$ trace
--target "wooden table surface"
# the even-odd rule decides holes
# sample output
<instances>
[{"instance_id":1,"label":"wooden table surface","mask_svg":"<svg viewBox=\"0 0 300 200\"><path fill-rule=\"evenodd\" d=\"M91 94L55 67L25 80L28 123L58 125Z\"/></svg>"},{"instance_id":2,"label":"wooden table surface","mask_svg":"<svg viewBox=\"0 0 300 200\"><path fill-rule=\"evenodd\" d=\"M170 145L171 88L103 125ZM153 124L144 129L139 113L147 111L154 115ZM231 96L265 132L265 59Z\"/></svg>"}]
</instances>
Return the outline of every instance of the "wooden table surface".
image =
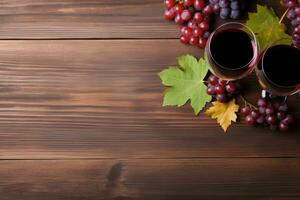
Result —
<instances>
[{"instance_id":1,"label":"wooden table surface","mask_svg":"<svg viewBox=\"0 0 300 200\"><path fill-rule=\"evenodd\" d=\"M204 52L196 48L184 46L178 40L178 25L166 22L162 17L163 7L162 0L1 0L0 5L0 200L137 200L192 200L221 199L292 200L300 199L300 134L300 124L288 134L274 133L265 128L249 127L240 122L231 127L228 134L224 134L215 121L203 115L195 117L189 105L181 109L161 107L164 87L156 74L168 66L176 64L176 57L189 53L199 57ZM249 96L253 101L258 97L258 84L254 75L245 80ZM300 118L299 96L289 98L290 106L298 118ZM249 10L253 9L256 2L267 2L275 7L278 15L283 14L283 9L274 1L261 1L252 1Z\"/></svg>"}]
</instances>

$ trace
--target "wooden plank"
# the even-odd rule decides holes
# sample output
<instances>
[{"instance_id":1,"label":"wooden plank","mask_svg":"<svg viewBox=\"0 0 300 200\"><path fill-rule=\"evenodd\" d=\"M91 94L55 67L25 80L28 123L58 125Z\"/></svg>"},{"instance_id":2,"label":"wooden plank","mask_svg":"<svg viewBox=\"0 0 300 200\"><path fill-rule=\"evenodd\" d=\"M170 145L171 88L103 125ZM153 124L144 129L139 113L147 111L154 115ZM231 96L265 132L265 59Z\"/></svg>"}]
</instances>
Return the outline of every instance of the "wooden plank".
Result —
<instances>
[{"instance_id":1,"label":"wooden plank","mask_svg":"<svg viewBox=\"0 0 300 200\"><path fill-rule=\"evenodd\" d=\"M36 160L0 161L0 194L2 200L13 200L17 199L28 200L38 199L75 200L80 199L98 200L103 199L107 200L114 199L131 200L136 199L149 200L153 199L160 200L170 199L174 200L185 199L193 200L200 199L207 200L240 199L265 200L270 199L277 200L296 199L300 197L300 175L299 171L300 159L275 159L207 159L160 160L153 159L131 160Z\"/></svg>"},{"instance_id":2,"label":"wooden plank","mask_svg":"<svg viewBox=\"0 0 300 200\"><path fill-rule=\"evenodd\" d=\"M266 128L248 127L242 123L238 123L230 128L229 134L225 135L215 121L202 114L198 117L193 115L189 105L182 109L174 108L165 108L161 107L164 88L157 77L158 72L170 65L176 65L176 57L185 53L202 54L199 49L182 46L179 42L173 40L155 41L151 40L127 41L0 41L0 158L4 159L57 158L178 158L185 157L189 158L200 157L277 157L282 156L299 157L300 153L299 142L299 126L288 135L273 133ZM246 80L246 85L251 85L248 89L250 99L255 99L258 94L258 86L256 78L252 77ZM300 118L299 105L299 97L291 97L289 101L296 115Z\"/></svg>"},{"instance_id":3,"label":"wooden plank","mask_svg":"<svg viewBox=\"0 0 300 200\"><path fill-rule=\"evenodd\" d=\"M0 1L0 39L27 39L68 38L128 38L179 38L179 27L174 23L170 23L165 21L162 16L164 8L163 4L163 0L126 0L86 0L84 1L76 0L5 0ZM262 4L266 3L275 7L278 14L282 13L283 8L279 6L279 2L268 0L255 0L247 2L248 10L254 10L256 2ZM222 24L222 21L217 22Z\"/></svg>"},{"instance_id":4,"label":"wooden plank","mask_svg":"<svg viewBox=\"0 0 300 200\"><path fill-rule=\"evenodd\" d=\"M83 1L77 0L54 0L50 1L44 0L2 0L0 4L0 38L64 38L171 38L178 37L179 33L179 29L177 25L166 22L163 18L163 1L159 0L145 0L141 1L137 0L100 0L87 0Z\"/></svg>"}]
</instances>

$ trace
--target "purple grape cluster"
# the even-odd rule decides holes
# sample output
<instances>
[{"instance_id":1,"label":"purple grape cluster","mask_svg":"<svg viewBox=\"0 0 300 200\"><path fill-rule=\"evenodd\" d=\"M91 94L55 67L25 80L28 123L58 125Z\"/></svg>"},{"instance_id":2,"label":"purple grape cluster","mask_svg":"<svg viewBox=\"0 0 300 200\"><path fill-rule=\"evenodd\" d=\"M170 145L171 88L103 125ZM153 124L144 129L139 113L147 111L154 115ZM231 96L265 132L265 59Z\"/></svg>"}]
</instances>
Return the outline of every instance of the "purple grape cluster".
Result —
<instances>
[{"instance_id":1,"label":"purple grape cluster","mask_svg":"<svg viewBox=\"0 0 300 200\"><path fill-rule=\"evenodd\" d=\"M218 101L222 102L223 103L227 102L237 95L240 88L240 86L238 82L228 81L223 80L214 75L210 75L208 79L208 83L207 94L211 95L212 96Z\"/></svg>"},{"instance_id":2,"label":"purple grape cluster","mask_svg":"<svg viewBox=\"0 0 300 200\"><path fill-rule=\"evenodd\" d=\"M292 38L293 36L293 44L296 48L300 49L300 0L281 0L281 4L285 7L289 8L289 10L287 14L287 18L290 20L293 27L294 28Z\"/></svg>"},{"instance_id":3,"label":"purple grape cluster","mask_svg":"<svg viewBox=\"0 0 300 200\"><path fill-rule=\"evenodd\" d=\"M257 109L253 107L247 106L243 107L240 111L241 115L245 117L245 120L246 124L251 125L265 125L270 126L271 130L275 130L279 129L279 130L284 132L289 130L289 126L294 122L294 119L292 115L288 113L288 105L285 103L281 103L277 101L272 101L265 98L260 98L257 103L258 107Z\"/></svg>"},{"instance_id":4,"label":"purple grape cluster","mask_svg":"<svg viewBox=\"0 0 300 200\"><path fill-rule=\"evenodd\" d=\"M214 13L219 14L220 18L222 19L226 19L230 18L233 19L237 19L240 17L241 13L241 8L239 0L209 0L209 2L212 8Z\"/></svg>"}]
</instances>

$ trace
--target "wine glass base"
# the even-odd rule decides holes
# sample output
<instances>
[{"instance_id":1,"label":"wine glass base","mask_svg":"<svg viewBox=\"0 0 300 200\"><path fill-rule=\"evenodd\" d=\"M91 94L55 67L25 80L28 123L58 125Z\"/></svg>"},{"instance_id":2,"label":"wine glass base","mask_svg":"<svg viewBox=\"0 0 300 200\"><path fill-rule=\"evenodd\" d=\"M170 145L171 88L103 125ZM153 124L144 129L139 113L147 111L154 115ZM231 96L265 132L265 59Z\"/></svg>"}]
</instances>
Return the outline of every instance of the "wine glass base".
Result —
<instances>
[{"instance_id":1,"label":"wine glass base","mask_svg":"<svg viewBox=\"0 0 300 200\"><path fill-rule=\"evenodd\" d=\"M266 90L262 90L261 95L262 98L274 99L272 100L276 99L282 101L283 103L287 101L287 96L279 96L273 95L267 91Z\"/></svg>"}]
</instances>

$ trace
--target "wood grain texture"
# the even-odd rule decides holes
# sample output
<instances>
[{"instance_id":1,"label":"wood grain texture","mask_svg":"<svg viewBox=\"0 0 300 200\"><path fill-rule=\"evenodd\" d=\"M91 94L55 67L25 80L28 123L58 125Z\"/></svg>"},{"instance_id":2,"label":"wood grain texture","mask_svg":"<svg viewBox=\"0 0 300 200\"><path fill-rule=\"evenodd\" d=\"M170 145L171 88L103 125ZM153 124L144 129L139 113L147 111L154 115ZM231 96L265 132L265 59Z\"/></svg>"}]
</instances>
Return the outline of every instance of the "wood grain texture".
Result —
<instances>
[{"instance_id":1,"label":"wood grain texture","mask_svg":"<svg viewBox=\"0 0 300 200\"><path fill-rule=\"evenodd\" d=\"M163 0L106 0L36 0L1 0L0 5L0 39L53 39L100 38L179 38L179 26L174 23L166 22L162 17L164 8L163 4ZM283 10L276 1L255 0L247 1L247 10L255 10L255 3L271 5L275 7L278 14L282 14ZM223 21L216 21L217 25Z\"/></svg>"},{"instance_id":2,"label":"wood grain texture","mask_svg":"<svg viewBox=\"0 0 300 200\"><path fill-rule=\"evenodd\" d=\"M0 38L67 38L67 39L74 38L161 38L178 37L178 26L167 22L162 18L163 12L163 2L160 0L145 0L141 1L137 0L83 0L50 0L2 0L0 4Z\"/></svg>"},{"instance_id":3,"label":"wood grain texture","mask_svg":"<svg viewBox=\"0 0 300 200\"><path fill-rule=\"evenodd\" d=\"M237 200L241 199L252 200L295 200L300 198L300 159L257 159L197 159L191 160L187 159L179 160L168 159L160 160L73 160L47 161L43 160L27 161L0 161L0 189L1 199L5 200L12 199L33 200L41 198L45 200L63 200L67 199L78 200L138 200L162 200L185 199L194 200L198 199L205 200Z\"/></svg>"},{"instance_id":4,"label":"wood grain texture","mask_svg":"<svg viewBox=\"0 0 300 200\"><path fill-rule=\"evenodd\" d=\"M0 158L6 159L15 158L109 158L164 158L225 157L274 157L283 156L296 157L300 156L299 139L299 126L288 135L273 133L266 128L248 127L242 123L238 123L230 128L229 135L225 135L215 121L202 114L198 117L193 115L189 105L182 109L161 106L164 87L156 74L167 66L176 66L176 57L185 53L202 54L200 50L183 46L175 40L155 41L151 40L127 41L117 41L0 41L0 48L0 144ZM258 94L257 81L254 77L245 80L249 93L248 98L255 100ZM299 117L299 107L296 103L300 99L294 96L290 101L295 114Z\"/></svg>"},{"instance_id":5,"label":"wood grain texture","mask_svg":"<svg viewBox=\"0 0 300 200\"><path fill-rule=\"evenodd\" d=\"M188 105L181 109L161 106L164 88L156 74L167 66L176 65L176 57L189 53L200 57L203 53L200 49L182 46L177 40L179 27L173 23L168 23L161 18L163 10L162 0L25 0L0 0L0 7L0 200L7 200L141 200L292 200L300 200L300 156L299 139L300 126L296 126L289 134L274 133L265 128L248 127L239 122L230 128L229 134L225 135L215 121L203 115L195 116ZM258 96L258 84L254 75L242 81L249 101L255 101ZM254 10L255 3L266 3L273 6L278 15L282 14L283 10L277 1L256 0L247 2L248 10ZM300 120L299 96L294 96L289 100L290 108ZM215 21L218 25L224 21Z\"/></svg>"}]
</instances>

